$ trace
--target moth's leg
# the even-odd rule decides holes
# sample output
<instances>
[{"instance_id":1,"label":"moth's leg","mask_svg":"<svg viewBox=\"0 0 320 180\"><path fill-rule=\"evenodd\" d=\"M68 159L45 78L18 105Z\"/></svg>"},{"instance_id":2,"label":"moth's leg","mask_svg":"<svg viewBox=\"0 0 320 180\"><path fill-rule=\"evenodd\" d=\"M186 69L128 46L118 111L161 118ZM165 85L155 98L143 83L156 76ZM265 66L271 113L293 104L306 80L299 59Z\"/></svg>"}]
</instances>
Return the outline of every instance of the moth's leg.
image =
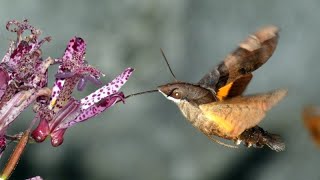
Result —
<instances>
[{"instance_id":1,"label":"moth's leg","mask_svg":"<svg viewBox=\"0 0 320 180\"><path fill-rule=\"evenodd\" d=\"M229 148L236 148L234 149L238 148L238 146L230 145L223 142L217 139L211 135L204 134L210 139L210 140L216 143Z\"/></svg>"}]
</instances>

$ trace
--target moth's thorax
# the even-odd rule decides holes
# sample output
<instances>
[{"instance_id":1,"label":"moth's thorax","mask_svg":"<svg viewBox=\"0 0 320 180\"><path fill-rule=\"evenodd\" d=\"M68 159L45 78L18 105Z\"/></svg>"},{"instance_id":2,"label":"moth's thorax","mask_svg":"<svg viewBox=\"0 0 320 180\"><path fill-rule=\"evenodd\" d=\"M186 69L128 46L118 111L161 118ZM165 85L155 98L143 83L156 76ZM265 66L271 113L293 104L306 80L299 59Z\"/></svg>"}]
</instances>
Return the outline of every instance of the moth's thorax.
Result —
<instances>
[{"instance_id":1,"label":"moth's thorax","mask_svg":"<svg viewBox=\"0 0 320 180\"><path fill-rule=\"evenodd\" d=\"M233 138L228 136L227 134L223 133L219 127L215 122L209 120L206 116L201 110L198 106L186 101L180 101L182 102L178 103L177 104L180 110L184 116L191 124L202 132L207 135L214 135L228 139L233 139Z\"/></svg>"},{"instance_id":2,"label":"moth's thorax","mask_svg":"<svg viewBox=\"0 0 320 180\"><path fill-rule=\"evenodd\" d=\"M192 123L194 123L198 120L206 120L203 118L205 118L202 113L198 106L195 105L189 102L185 101L180 101L182 102L177 103L177 105L182 113L185 117L186 118Z\"/></svg>"}]
</instances>

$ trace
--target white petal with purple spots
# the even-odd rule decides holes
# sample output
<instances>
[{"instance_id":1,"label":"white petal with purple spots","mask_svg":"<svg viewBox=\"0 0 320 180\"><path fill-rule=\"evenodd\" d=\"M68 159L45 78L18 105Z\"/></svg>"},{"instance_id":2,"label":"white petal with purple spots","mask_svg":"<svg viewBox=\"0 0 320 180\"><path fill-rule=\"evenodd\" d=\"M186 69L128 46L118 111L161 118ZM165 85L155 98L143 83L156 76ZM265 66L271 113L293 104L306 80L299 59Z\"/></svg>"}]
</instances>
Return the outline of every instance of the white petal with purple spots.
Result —
<instances>
[{"instance_id":1,"label":"white petal with purple spots","mask_svg":"<svg viewBox=\"0 0 320 180\"><path fill-rule=\"evenodd\" d=\"M101 113L107 109L111 107L121 100L123 101L124 99L124 95L121 91L121 93L117 93L105 98L106 99L101 100L102 102L95 104L81 112L74 120L67 122L66 122L58 127L57 130L62 129L68 128L78 123L88 120L88 119L100 114Z\"/></svg>"},{"instance_id":2,"label":"white petal with purple spots","mask_svg":"<svg viewBox=\"0 0 320 180\"><path fill-rule=\"evenodd\" d=\"M128 68L123 72L111 82L92 93L81 100L81 109L84 110L88 108L98 102L104 98L113 94L117 93L120 89L126 82L132 74L134 70L133 68Z\"/></svg>"},{"instance_id":3,"label":"white petal with purple spots","mask_svg":"<svg viewBox=\"0 0 320 180\"><path fill-rule=\"evenodd\" d=\"M55 82L53 87L52 90L51 98L50 103L48 108L51 109L53 108L56 103L56 99L57 100L62 89L64 85L65 80L63 79L56 79L56 82Z\"/></svg>"}]
</instances>

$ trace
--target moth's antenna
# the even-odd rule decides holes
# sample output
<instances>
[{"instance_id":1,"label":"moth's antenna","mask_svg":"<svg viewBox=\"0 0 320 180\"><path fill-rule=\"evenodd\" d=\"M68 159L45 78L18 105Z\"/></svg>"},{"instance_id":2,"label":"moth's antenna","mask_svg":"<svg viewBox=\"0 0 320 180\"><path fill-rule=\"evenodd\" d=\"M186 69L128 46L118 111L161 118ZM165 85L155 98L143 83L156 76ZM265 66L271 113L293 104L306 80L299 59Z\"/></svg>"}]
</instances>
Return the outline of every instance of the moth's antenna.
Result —
<instances>
[{"instance_id":1,"label":"moth's antenna","mask_svg":"<svg viewBox=\"0 0 320 180\"><path fill-rule=\"evenodd\" d=\"M169 68L170 71L176 82L177 80L171 68L165 55L161 47L160 50L164 59L166 63L168 68Z\"/></svg>"},{"instance_id":2,"label":"moth's antenna","mask_svg":"<svg viewBox=\"0 0 320 180\"><path fill-rule=\"evenodd\" d=\"M130 98L130 97L144 94L158 92L158 90L148 90L150 91L145 91L132 94L129 95L125 97L125 99Z\"/></svg>"}]
</instances>

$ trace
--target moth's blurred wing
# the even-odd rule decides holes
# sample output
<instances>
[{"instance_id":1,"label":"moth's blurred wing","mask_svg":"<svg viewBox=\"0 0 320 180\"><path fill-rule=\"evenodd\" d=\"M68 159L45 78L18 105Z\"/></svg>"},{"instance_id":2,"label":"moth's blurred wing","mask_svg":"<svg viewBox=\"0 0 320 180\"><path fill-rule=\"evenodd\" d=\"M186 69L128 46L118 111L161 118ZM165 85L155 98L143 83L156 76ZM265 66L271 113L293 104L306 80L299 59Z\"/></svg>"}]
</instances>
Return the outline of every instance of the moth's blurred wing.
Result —
<instances>
[{"instance_id":1,"label":"moth's blurred wing","mask_svg":"<svg viewBox=\"0 0 320 180\"><path fill-rule=\"evenodd\" d=\"M217 66L210 72L205 75L198 83L202 87L212 90L216 92L222 87L230 83L235 81L242 76L250 73L257 69L265 63L272 55L277 45L278 39L278 35L279 29L275 26L268 26L261 29L254 34L250 36L240 44L238 48L233 52L226 57L222 63Z\"/></svg>"},{"instance_id":2,"label":"moth's blurred wing","mask_svg":"<svg viewBox=\"0 0 320 180\"><path fill-rule=\"evenodd\" d=\"M230 83L224 86L219 89L218 88L217 94L217 98L220 100L225 100L234 97L242 95L245 90L247 86L250 82L252 78L252 74L250 73L251 74L247 74L239 78L233 82Z\"/></svg>"},{"instance_id":3,"label":"moth's blurred wing","mask_svg":"<svg viewBox=\"0 0 320 180\"><path fill-rule=\"evenodd\" d=\"M237 137L245 130L255 126L263 119L267 111L271 109L275 105L287 94L287 90L281 89L267 93L247 96L240 96L230 99L223 101L214 102L198 106L205 115L207 119L216 123L220 131L231 137Z\"/></svg>"},{"instance_id":4,"label":"moth's blurred wing","mask_svg":"<svg viewBox=\"0 0 320 180\"><path fill-rule=\"evenodd\" d=\"M304 123L307 129L311 135L313 139L313 141L319 145L320 145L320 108L318 107L313 106L309 106L304 108L303 115Z\"/></svg>"}]
</instances>

